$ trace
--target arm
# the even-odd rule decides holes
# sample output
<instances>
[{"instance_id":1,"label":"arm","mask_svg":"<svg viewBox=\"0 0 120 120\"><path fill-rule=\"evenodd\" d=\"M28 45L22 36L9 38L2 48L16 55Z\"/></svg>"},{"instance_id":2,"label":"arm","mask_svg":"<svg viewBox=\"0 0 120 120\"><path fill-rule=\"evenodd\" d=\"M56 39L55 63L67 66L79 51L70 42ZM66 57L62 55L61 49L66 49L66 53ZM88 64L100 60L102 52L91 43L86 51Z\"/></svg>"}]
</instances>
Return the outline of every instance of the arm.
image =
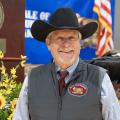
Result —
<instances>
[{"instance_id":1,"label":"arm","mask_svg":"<svg viewBox=\"0 0 120 120\"><path fill-rule=\"evenodd\" d=\"M103 120L120 120L120 108L118 100L116 96L115 91L113 87L112 83L108 75L106 74L104 77L102 85L101 97L102 109Z\"/></svg>"},{"instance_id":2,"label":"arm","mask_svg":"<svg viewBox=\"0 0 120 120\"><path fill-rule=\"evenodd\" d=\"M13 119L11 120L29 120L28 105L28 93L27 95L28 89L28 77L26 77L23 84L19 97L16 108L15 112L13 116Z\"/></svg>"}]
</instances>

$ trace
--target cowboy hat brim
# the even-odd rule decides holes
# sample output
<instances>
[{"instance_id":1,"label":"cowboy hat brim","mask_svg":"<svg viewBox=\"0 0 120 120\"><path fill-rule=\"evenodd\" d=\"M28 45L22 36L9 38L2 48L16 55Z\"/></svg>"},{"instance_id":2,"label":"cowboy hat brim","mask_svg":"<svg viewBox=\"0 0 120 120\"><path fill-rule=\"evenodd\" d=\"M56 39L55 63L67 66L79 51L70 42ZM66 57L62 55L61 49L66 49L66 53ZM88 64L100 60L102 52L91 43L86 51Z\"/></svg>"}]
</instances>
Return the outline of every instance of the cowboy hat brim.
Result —
<instances>
[{"instance_id":1,"label":"cowboy hat brim","mask_svg":"<svg viewBox=\"0 0 120 120\"><path fill-rule=\"evenodd\" d=\"M31 30L32 36L36 39L40 41L45 42L45 40L48 34L52 32L57 30L61 30L66 29L75 30L79 31L82 35L82 40L87 38L91 36L91 35L95 33L98 27L98 26L97 22L91 22L85 25L77 27L57 27L45 22L40 20L36 20L32 25Z\"/></svg>"}]
</instances>

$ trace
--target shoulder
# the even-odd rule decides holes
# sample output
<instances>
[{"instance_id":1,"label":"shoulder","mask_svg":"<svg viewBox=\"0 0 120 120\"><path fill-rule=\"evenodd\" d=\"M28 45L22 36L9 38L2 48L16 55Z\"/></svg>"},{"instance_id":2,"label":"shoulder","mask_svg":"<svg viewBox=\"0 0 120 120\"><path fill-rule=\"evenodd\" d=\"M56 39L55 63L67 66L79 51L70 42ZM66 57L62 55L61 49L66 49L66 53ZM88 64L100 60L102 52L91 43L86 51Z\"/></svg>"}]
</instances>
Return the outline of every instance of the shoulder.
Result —
<instances>
[{"instance_id":1,"label":"shoulder","mask_svg":"<svg viewBox=\"0 0 120 120\"><path fill-rule=\"evenodd\" d=\"M47 64L41 65L32 69L31 70L29 73L28 77L29 75L29 77L34 76L42 75L43 73L43 75L49 73L49 72L51 68L51 63Z\"/></svg>"},{"instance_id":2,"label":"shoulder","mask_svg":"<svg viewBox=\"0 0 120 120\"><path fill-rule=\"evenodd\" d=\"M87 78L92 78L90 80L95 86L99 86L100 87L107 72L107 70L103 68L96 65L92 65L94 64L84 62L83 64L87 67L86 68Z\"/></svg>"},{"instance_id":3,"label":"shoulder","mask_svg":"<svg viewBox=\"0 0 120 120\"><path fill-rule=\"evenodd\" d=\"M91 63L85 62L87 61L82 61L83 64L85 64L83 65L87 67L87 69L94 72L94 71L98 71L105 72L106 74L107 70L102 67L101 67L97 65L95 65Z\"/></svg>"},{"instance_id":4,"label":"shoulder","mask_svg":"<svg viewBox=\"0 0 120 120\"><path fill-rule=\"evenodd\" d=\"M97 77L100 77L101 79L104 78L104 77L107 72L107 70L99 66L91 64L92 63L88 63L84 61L83 61L82 65L83 63L83 68L85 65L85 71L87 71L87 76L93 76L93 75Z\"/></svg>"},{"instance_id":5,"label":"shoulder","mask_svg":"<svg viewBox=\"0 0 120 120\"><path fill-rule=\"evenodd\" d=\"M51 64L43 64L45 65L41 65L32 69L31 72L40 72L48 70L51 68Z\"/></svg>"},{"instance_id":6,"label":"shoulder","mask_svg":"<svg viewBox=\"0 0 120 120\"><path fill-rule=\"evenodd\" d=\"M95 71L98 70L96 71L106 72L107 70L102 67L88 63L87 62L88 69L93 69L91 70Z\"/></svg>"}]
</instances>

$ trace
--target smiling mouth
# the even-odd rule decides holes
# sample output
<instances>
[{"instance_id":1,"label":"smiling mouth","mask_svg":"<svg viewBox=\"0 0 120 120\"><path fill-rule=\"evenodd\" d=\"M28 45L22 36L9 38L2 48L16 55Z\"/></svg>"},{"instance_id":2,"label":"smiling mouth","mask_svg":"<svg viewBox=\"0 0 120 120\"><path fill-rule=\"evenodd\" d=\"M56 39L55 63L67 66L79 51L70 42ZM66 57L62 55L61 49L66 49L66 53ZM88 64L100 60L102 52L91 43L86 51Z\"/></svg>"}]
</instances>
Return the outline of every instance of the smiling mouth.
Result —
<instances>
[{"instance_id":1,"label":"smiling mouth","mask_svg":"<svg viewBox=\"0 0 120 120\"><path fill-rule=\"evenodd\" d=\"M74 51L72 50L65 50L67 51L63 50L59 50L60 53L70 53Z\"/></svg>"},{"instance_id":2,"label":"smiling mouth","mask_svg":"<svg viewBox=\"0 0 120 120\"><path fill-rule=\"evenodd\" d=\"M68 50L70 51L59 51L59 52L62 56L71 58L73 55L74 51L72 50Z\"/></svg>"}]
</instances>

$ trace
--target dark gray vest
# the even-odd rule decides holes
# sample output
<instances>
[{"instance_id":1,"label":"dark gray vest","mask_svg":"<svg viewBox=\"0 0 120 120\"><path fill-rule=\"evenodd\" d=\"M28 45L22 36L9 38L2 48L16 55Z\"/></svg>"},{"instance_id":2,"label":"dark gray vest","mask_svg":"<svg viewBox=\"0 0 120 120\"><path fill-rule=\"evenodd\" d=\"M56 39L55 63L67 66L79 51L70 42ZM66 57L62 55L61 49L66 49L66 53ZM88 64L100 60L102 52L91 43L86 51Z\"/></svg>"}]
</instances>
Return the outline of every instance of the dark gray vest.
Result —
<instances>
[{"instance_id":1,"label":"dark gray vest","mask_svg":"<svg viewBox=\"0 0 120 120\"><path fill-rule=\"evenodd\" d=\"M55 65L52 63L38 67L32 70L29 76L28 89L28 90L29 112L31 117L31 120L102 120L101 105L100 99L101 97L101 85L105 72L105 70L99 67L93 65L87 64L81 61L80 61L78 65L71 78L71 82L69 82L66 86L66 91L62 99L59 95L58 88L58 82L55 69ZM84 88L83 93L81 93L82 88ZM82 86L79 90L80 85Z\"/></svg>"}]
</instances>

